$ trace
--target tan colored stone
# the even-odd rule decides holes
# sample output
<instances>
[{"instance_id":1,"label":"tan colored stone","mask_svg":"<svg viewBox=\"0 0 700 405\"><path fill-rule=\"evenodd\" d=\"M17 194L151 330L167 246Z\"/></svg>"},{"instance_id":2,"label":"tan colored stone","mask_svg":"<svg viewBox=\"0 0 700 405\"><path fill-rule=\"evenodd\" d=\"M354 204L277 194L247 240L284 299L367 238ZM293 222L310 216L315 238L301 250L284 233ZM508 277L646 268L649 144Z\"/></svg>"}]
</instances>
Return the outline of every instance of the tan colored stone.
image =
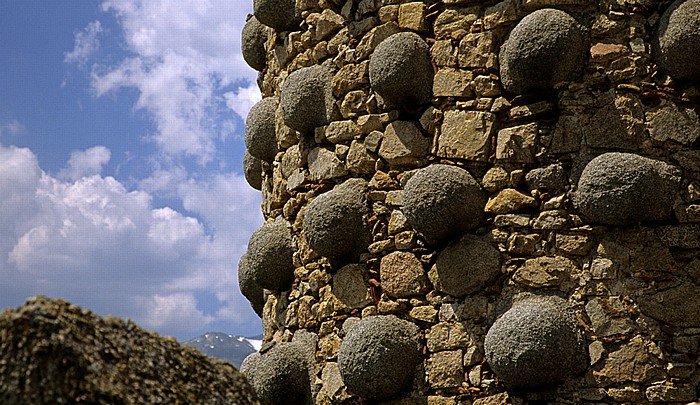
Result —
<instances>
[{"instance_id":1,"label":"tan colored stone","mask_svg":"<svg viewBox=\"0 0 700 405\"><path fill-rule=\"evenodd\" d=\"M335 97L340 98L350 91L362 88L363 87L369 85L369 61L364 61L358 64L345 64L334 76L331 83L333 94Z\"/></svg>"},{"instance_id":2,"label":"tan colored stone","mask_svg":"<svg viewBox=\"0 0 700 405\"><path fill-rule=\"evenodd\" d=\"M533 163L535 159L535 149L538 132L538 126L536 122L523 125L499 130L496 145L496 159L508 162L527 163Z\"/></svg>"},{"instance_id":3,"label":"tan colored stone","mask_svg":"<svg viewBox=\"0 0 700 405\"><path fill-rule=\"evenodd\" d=\"M474 93L470 85L473 75L470 71L454 69L440 69L435 75L433 83L433 93L434 97L454 97L458 98L463 97L473 97Z\"/></svg>"},{"instance_id":4,"label":"tan colored stone","mask_svg":"<svg viewBox=\"0 0 700 405\"><path fill-rule=\"evenodd\" d=\"M428 360L426 370L428 383L432 389L438 389L459 387L464 380L464 372L462 362L462 350L454 350L452 351L444 351L432 354Z\"/></svg>"},{"instance_id":5,"label":"tan colored stone","mask_svg":"<svg viewBox=\"0 0 700 405\"><path fill-rule=\"evenodd\" d=\"M412 308L409 312L409 317L423 322L435 322L437 319L438 311L433 307L429 305L421 306Z\"/></svg>"},{"instance_id":6,"label":"tan colored stone","mask_svg":"<svg viewBox=\"0 0 700 405\"><path fill-rule=\"evenodd\" d=\"M535 207L537 204L536 200L532 197L524 194L514 189L507 188L502 190L488 200L484 210L487 212L495 214L505 214L532 207Z\"/></svg>"},{"instance_id":7,"label":"tan colored stone","mask_svg":"<svg viewBox=\"0 0 700 405\"><path fill-rule=\"evenodd\" d=\"M430 329L426 335L427 347L430 352L437 352L447 350L460 349L466 347L469 342L469 337L465 328L461 323L442 322L430 328Z\"/></svg>"},{"instance_id":8,"label":"tan colored stone","mask_svg":"<svg viewBox=\"0 0 700 405\"><path fill-rule=\"evenodd\" d=\"M405 3L400 5L398 13L398 23L400 28L418 31L425 31L427 28L425 17L426 11L426 6L424 2L411 2L409 3Z\"/></svg>"},{"instance_id":9,"label":"tan colored stone","mask_svg":"<svg viewBox=\"0 0 700 405\"><path fill-rule=\"evenodd\" d=\"M452 44L452 40L438 40L432 45L431 50L432 59L436 66L441 67L457 67L458 56L457 55L457 50Z\"/></svg>"},{"instance_id":10,"label":"tan colored stone","mask_svg":"<svg viewBox=\"0 0 700 405\"><path fill-rule=\"evenodd\" d=\"M617 44L597 43L590 48L591 57L591 61L596 64L605 66L614 60L630 52L625 45Z\"/></svg>"},{"instance_id":11,"label":"tan colored stone","mask_svg":"<svg viewBox=\"0 0 700 405\"><path fill-rule=\"evenodd\" d=\"M437 149L436 154L441 157L450 158L457 158L481 161L487 160L489 154L493 132L493 124L496 115L486 112L452 110L444 112L444 118L437 144Z\"/></svg>"},{"instance_id":12,"label":"tan colored stone","mask_svg":"<svg viewBox=\"0 0 700 405\"><path fill-rule=\"evenodd\" d=\"M414 296L425 293L428 287L428 279L422 264L413 253L400 251L396 251L385 256L381 259L380 268L380 278L383 291L390 296L398 298Z\"/></svg>"},{"instance_id":13,"label":"tan colored stone","mask_svg":"<svg viewBox=\"0 0 700 405\"><path fill-rule=\"evenodd\" d=\"M365 280L367 270L364 265L356 264L350 264L341 268L333 277L333 285L332 290L334 295L342 302L350 308L361 308L370 303L371 298L367 284Z\"/></svg>"},{"instance_id":14,"label":"tan colored stone","mask_svg":"<svg viewBox=\"0 0 700 405\"><path fill-rule=\"evenodd\" d=\"M362 37L355 51L355 55L358 60L366 59L382 41L392 35L401 31L400 27L395 22L389 22L382 25L375 27Z\"/></svg>"},{"instance_id":15,"label":"tan colored stone","mask_svg":"<svg viewBox=\"0 0 700 405\"><path fill-rule=\"evenodd\" d=\"M621 346L618 350L611 352L605 360L597 364L593 370L593 375L599 384L614 384L628 382L644 383L653 378L663 375L663 371L657 367L656 363L652 358L643 339L639 336L637 336Z\"/></svg>"},{"instance_id":16,"label":"tan colored stone","mask_svg":"<svg viewBox=\"0 0 700 405\"><path fill-rule=\"evenodd\" d=\"M522 284L534 288L538 288L558 286L564 290L572 286L572 279L578 271L576 264L567 258L559 256L547 257L544 256L526 260L523 266L517 269L512 276L514 282Z\"/></svg>"},{"instance_id":17,"label":"tan colored stone","mask_svg":"<svg viewBox=\"0 0 700 405\"><path fill-rule=\"evenodd\" d=\"M333 121L326 127L325 136L327 140L333 143L341 143L348 142L354 139L354 137L360 134L359 127L351 120L345 120L343 121Z\"/></svg>"},{"instance_id":18,"label":"tan colored stone","mask_svg":"<svg viewBox=\"0 0 700 405\"><path fill-rule=\"evenodd\" d=\"M379 151L379 155L388 162L391 166L399 166L414 165L418 161L428 155L430 148L432 142L430 138L424 136L413 122L407 121L394 121L386 127Z\"/></svg>"}]
</instances>

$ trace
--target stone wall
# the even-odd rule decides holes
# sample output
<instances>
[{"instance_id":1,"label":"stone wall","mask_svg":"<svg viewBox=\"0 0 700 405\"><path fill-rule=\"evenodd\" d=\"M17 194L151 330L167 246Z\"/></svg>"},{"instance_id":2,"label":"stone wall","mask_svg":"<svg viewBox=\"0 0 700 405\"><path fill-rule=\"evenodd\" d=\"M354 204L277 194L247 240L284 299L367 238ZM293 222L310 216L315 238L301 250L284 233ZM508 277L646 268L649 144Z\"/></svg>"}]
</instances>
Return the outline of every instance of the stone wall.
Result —
<instances>
[{"instance_id":1,"label":"stone wall","mask_svg":"<svg viewBox=\"0 0 700 405\"><path fill-rule=\"evenodd\" d=\"M697 401L700 390L700 121L700 1L614 0L441 0L254 0L255 13L243 31L243 53L249 64L258 70L264 99L250 111L246 127L246 175L250 185L262 191L266 224L256 232L238 269L242 289L262 318L266 344L261 353L248 359L242 368L265 401L279 403L352 404L377 403L407 404L646 403ZM280 398L291 386L295 395Z\"/></svg>"}]
</instances>

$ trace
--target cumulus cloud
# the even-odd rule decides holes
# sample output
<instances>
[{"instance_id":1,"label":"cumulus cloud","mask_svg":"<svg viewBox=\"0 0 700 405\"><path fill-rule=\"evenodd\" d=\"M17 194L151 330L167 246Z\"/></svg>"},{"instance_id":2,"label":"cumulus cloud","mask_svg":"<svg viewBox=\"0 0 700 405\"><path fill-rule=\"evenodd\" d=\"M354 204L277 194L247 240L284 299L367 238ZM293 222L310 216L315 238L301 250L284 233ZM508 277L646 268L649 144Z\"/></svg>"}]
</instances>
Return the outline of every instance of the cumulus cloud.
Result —
<instances>
[{"instance_id":1,"label":"cumulus cloud","mask_svg":"<svg viewBox=\"0 0 700 405\"><path fill-rule=\"evenodd\" d=\"M224 93L224 99L225 97L227 107L233 111L243 119L245 120L249 111L254 104L262 99L260 91L256 85L249 85L251 86L241 88L234 92L232 91Z\"/></svg>"},{"instance_id":2,"label":"cumulus cloud","mask_svg":"<svg viewBox=\"0 0 700 405\"><path fill-rule=\"evenodd\" d=\"M77 180L84 177L102 173L102 169L111 160L111 151L104 146L96 146L83 151L76 151L72 152L66 167L59 172L59 177L64 179L73 180Z\"/></svg>"},{"instance_id":3,"label":"cumulus cloud","mask_svg":"<svg viewBox=\"0 0 700 405\"><path fill-rule=\"evenodd\" d=\"M81 31L76 32L74 36L74 48L72 51L64 53L64 61L67 63L76 63L79 65L84 66L88 60L100 47L99 36L105 32L105 30L99 21L94 21L90 23Z\"/></svg>"}]
</instances>

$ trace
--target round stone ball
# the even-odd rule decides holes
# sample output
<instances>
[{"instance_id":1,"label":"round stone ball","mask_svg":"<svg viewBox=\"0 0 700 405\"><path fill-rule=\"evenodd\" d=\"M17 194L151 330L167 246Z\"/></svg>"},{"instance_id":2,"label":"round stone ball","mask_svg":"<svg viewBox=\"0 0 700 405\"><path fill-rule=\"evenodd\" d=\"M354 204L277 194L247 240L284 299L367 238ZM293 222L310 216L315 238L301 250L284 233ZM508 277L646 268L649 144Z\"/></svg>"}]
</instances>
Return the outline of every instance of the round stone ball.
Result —
<instances>
[{"instance_id":1,"label":"round stone ball","mask_svg":"<svg viewBox=\"0 0 700 405\"><path fill-rule=\"evenodd\" d=\"M579 24L567 13L554 9L540 9L526 16L517 24L501 47L499 55L501 81L506 91L517 94L549 90L558 83L575 80L582 72L588 47L585 36Z\"/></svg>"},{"instance_id":2,"label":"round stone ball","mask_svg":"<svg viewBox=\"0 0 700 405\"><path fill-rule=\"evenodd\" d=\"M308 206L303 222L303 229L306 240L314 251L329 258L350 260L354 260L365 250L372 240L371 232L366 221L370 211L364 196L367 185L365 180L357 178L348 180L331 190L316 197Z\"/></svg>"},{"instance_id":3,"label":"round stone ball","mask_svg":"<svg viewBox=\"0 0 700 405\"><path fill-rule=\"evenodd\" d=\"M413 382L416 366L422 361L420 349L418 327L412 323L398 318L392 315L381 315L364 318L351 328L343 340L338 353L338 364L340 373L349 393L359 396L366 400L379 400L394 397L406 389Z\"/></svg>"},{"instance_id":4,"label":"round stone ball","mask_svg":"<svg viewBox=\"0 0 700 405\"><path fill-rule=\"evenodd\" d=\"M291 73L286 79L282 87L280 99L284 124L302 133L307 133L318 127L329 123L332 111L333 103L331 85L333 74L329 67L318 65L301 68Z\"/></svg>"},{"instance_id":5,"label":"round stone ball","mask_svg":"<svg viewBox=\"0 0 700 405\"><path fill-rule=\"evenodd\" d=\"M264 45L267 40L267 28L254 16L249 16L242 30L241 39L241 47L243 58L249 66L258 71L262 71L266 66L266 53Z\"/></svg>"},{"instance_id":6,"label":"round stone ball","mask_svg":"<svg viewBox=\"0 0 700 405\"><path fill-rule=\"evenodd\" d=\"M565 300L557 297L539 297L528 294L521 294L525 297L518 296L511 308L498 318L488 331L484 343L484 348L487 361L503 383L512 388L526 388L557 384L584 371L588 364L584 336L578 327L575 315Z\"/></svg>"},{"instance_id":7,"label":"round stone ball","mask_svg":"<svg viewBox=\"0 0 700 405\"><path fill-rule=\"evenodd\" d=\"M400 107L409 108L429 104L432 98L432 90L434 73L429 48L425 41L417 34L410 32L402 32L391 35L381 42L376 48L370 58L369 71L370 86L385 102L390 107Z\"/></svg>"},{"instance_id":8,"label":"round stone ball","mask_svg":"<svg viewBox=\"0 0 700 405\"><path fill-rule=\"evenodd\" d=\"M291 232L287 225L285 220L280 217L274 222L264 224L252 234L248 245L247 258L254 281L263 288L276 291L285 291L289 289L294 279L294 267L292 259L293 251Z\"/></svg>"},{"instance_id":9,"label":"round stone ball","mask_svg":"<svg viewBox=\"0 0 700 405\"><path fill-rule=\"evenodd\" d=\"M253 188L257 190L261 190L262 186L262 169L261 160L252 156L246 149L244 155L243 162L243 166L244 176L248 184Z\"/></svg>"},{"instance_id":10,"label":"round stone ball","mask_svg":"<svg viewBox=\"0 0 700 405\"><path fill-rule=\"evenodd\" d=\"M247 379L263 404L276 405L306 405L311 403L310 356L305 345L297 342L275 343L272 347L252 354L243 361L240 370Z\"/></svg>"},{"instance_id":11,"label":"round stone ball","mask_svg":"<svg viewBox=\"0 0 700 405\"><path fill-rule=\"evenodd\" d=\"M500 274L500 252L489 243L483 241L473 235L466 235L449 243L442 252L440 252L435 263L429 272L429 278L437 290L456 297L460 297L480 291Z\"/></svg>"},{"instance_id":12,"label":"round stone ball","mask_svg":"<svg viewBox=\"0 0 700 405\"><path fill-rule=\"evenodd\" d=\"M267 97L255 104L250 110L246 119L245 132L245 141L247 150L252 156L267 162L273 162L277 151L277 144L275 124L275 115L279 100L275 97Z\"/></svg>"},{"instance_id":13,"label":"round stone ball","mask_svg":"<svg viewBox=\"0 0 700 405\"><path fill-rule=\"evenodd\" d=\"M589 162L580 176L574 202L577 209L586 222L620 226L636 224L640 222L665 220L670 218L675 198L679 187L680 177L678 170L666 163L634 154L613 152L602 154Z\"/></svg>"},{"instance_id":14,"label":"round stone ball","mask_svg":"<svg viewBox=\"0 0 700 405\"><path fill-rule=\"evenodd\" d=\"M457 234L474 230L481 224L486 197L478 182L465 170L459 167L441 164L437 164L421 169L412 176L405 185L404 198L404 213L409 224L418 232L422 234L428 243L434 243L440 240Z\"/></svg>"},{"instance_id":15,"label":"round stone ball","mask_svg":"<svg viewBox=\"0 0 700 405\"><path fill-rule=\"evenodd\" d=\"M656 61L661 69L675 79L688 80L700 83L700 64L697 59L700 54L700 0L677 0L664 13L660 21L654 48L654 54Z\"/></svg>"},{"instance_id":16,"label":"round stone ball","mask_svg":"<svg viewBox=\"0 0 700 405\"><path fill-rule=\"evenodd\" d=\"M256 314L262 318L262 314L265 303L264 290L255 280L247 251L240 257L238 265L238 281L240 291L249 302Z\"/></svg>"},{"instance_id":17,"label":"round stone ball","mask_svg":"<svg viewBox=\"0 0 700 405\"><path fill-rule=\"evenodd\" d=\"M274 29L279 32L291 30L299 24L300 20L296 12L295 4L295 0L254 0L253 5L255 17L263 24Z\"/></svg>"}]
</instances>

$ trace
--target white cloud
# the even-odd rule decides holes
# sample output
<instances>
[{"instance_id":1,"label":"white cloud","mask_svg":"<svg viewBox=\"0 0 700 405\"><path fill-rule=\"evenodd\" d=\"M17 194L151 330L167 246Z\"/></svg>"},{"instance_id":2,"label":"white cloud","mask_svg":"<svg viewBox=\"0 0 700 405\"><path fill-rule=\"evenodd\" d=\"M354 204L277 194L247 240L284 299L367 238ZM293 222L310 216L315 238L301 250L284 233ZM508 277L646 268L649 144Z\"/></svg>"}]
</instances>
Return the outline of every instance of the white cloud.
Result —
<instances>
[{"instance_id":1,"label":"white cloud","mask_svg":"<svg viewBox=\"0 0 700 405\"><path fill-rule=\"evenodd\" d=\"M104 29L99 21L93 21L86 26L84 30L76 32L74 36L74 48L72 51L64 53L64 61L67 63L76 63L82 66L85 65L88 60L100 47L99 36L105 32Z\"/></svg>"},{"instance_id":2,"label":"white cloud","mask_svg":"<svg viewBox=\"0 0 700 405\"><path fill-rule=\"evenodd\" d=\"M59 172L59 177L64 179L73 180L77 180L84 177L102 173L102 169L111 160L111 151L104 146L96 146L83 151L76 151L72 152L66 167Z\"/></svg>"},{"instance_id":3,"label":"white cloud","mask_svg":"<svg viewBox=\"0 0 700 405\"><path fill-rule=\"evenodd\" d=\"M259 88L255 83L247 87L242 87L235 92L227 92L222 95L225 97L227 107L229 108L237 114L244 120L245 120L249 111L254 104L261 100L261 94Z\"/></svg>"},{"instance_id":4,"label":"white cloud","mask_svg":"<svg viewBox=\"0 0 700 405\"><path fill-rule=\"evenodd\" d=\"M151 310L145 316L136 320L147 328L160 329L167 327L177 332L185 332L195 329L201 329L212 323L216 319L212 316L205 315L201 310L197 308L197 301L192 293L173 293L175 294L163 295L157 294L150 297L144 298L138 300L140 305Z\"/></svg>"},{"instance_id":5,"label":"white cloud","mask_svg":"<svg viewBox=\"0 0 700 405\"><path fill-rule=\"evenodd\" d=\"M0 123L0 135L6 135L4 134L14 135L18 135L23 134L26 130L25 126L20 122L16 119L12 119L5 122Z\"/></svg>"}]
</instances>

